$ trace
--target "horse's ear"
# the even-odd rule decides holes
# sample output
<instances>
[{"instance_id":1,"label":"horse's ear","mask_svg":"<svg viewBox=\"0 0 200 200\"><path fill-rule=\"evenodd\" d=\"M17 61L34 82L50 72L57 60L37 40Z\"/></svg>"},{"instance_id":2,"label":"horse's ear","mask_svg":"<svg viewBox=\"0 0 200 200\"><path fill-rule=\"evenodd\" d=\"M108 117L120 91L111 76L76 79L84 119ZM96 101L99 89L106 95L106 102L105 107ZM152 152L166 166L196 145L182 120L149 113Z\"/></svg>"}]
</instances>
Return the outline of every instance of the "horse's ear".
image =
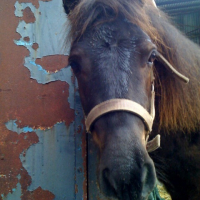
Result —
<instances>
[{"instance_id":1,"label":"horse's ear","mask_svg":"<svg viewBox=\"0 0 200 200\"><path fill-rule=\"evenodd\" d=\"M74 9L77 4L78 4L79 0L63 0L63 6L65 10L66 14L69 14L71 10L72 11Z\"/></svg>"},{"instance_id":2,"label":"horse's ear","mask_svg":"<svg viewBox=\"0 0 200 200\"><path fill-rule=\"evenodd\" d=\"M155 0L145 0L145 4L146 3L150 5L152 5L157 8Z\"/></svg>"},{"instance_id":3,"label":"horse's ear","mask_svg":"<svg viewBox=\"0 0 200 200\"><path fill-rule=\"evenodd\" d=\"M155 0L153 0L153 3L156 8L157 6Z\"/></svg>"},{"instance_id":4,"label":"horse's ear","mask_svg":"<svg viewBox=\"0 0 200 200\"><path fill-rule=\"evenodd\" d=\"M142 5L146 4L155 6L157 8L155 1L156 0L139 0L139 1Z\"/></svg>"},{"instance_id":5,"label":"horse's ear","mask_svg":"<svg viewBox=\"0 0 200 200\"><path fill-rule=\"evenodd\" d=\"M150 2L157 8L155 0L151 0Z\"/></svg>"}]
</instances>

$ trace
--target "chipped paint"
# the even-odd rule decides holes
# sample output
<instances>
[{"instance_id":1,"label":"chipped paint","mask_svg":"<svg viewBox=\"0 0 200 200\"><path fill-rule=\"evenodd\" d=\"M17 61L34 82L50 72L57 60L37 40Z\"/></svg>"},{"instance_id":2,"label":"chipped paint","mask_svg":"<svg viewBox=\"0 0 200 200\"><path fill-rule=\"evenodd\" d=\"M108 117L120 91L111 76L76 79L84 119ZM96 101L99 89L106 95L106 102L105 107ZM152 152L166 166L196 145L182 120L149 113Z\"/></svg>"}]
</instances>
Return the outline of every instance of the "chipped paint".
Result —
<instances>
[{"instance_id":1,"label":"chipped paint","mask_svg":"<svg viewBox=\"0 0 200 200\"><path fill-rule=\"evenodd\" d=\"M76 94L74 94L75 87L74 77L70 68L67 68L67 57L69 49L69 44L64 48L64 43L68 30L65 30L67 20L62 7L62 1L52 0L51 1L45 0L12 0L10 1L1 1L0 6L2 10L0 13L1 22L0 39L0 53L1 57L0 80L1 89L0 108L0 184L0 200L25 200L30 199L34 200L39 199L47 200L86 199L87 190L86 185L86 157L85 150L86 146L83 122L83 115L76 87Z\"/></svg>"},{"instance_id":2,"label":"chipped paint","mask_svg":"<svg viewBox=\"0 0 200 200\"><path fill-rule=\"evenodd\" d=\"M42 66L35 63L35 61L31 61L33 60L29 61L29 62L32 66L36 67L35 71L38 71L36 72L40 71L43 77L44 76L46 75L49 74L46 70L42 68ZM44 81L43 82L47 83L52 81L54 80L50 80L52 78L46 78L49 80ZM32 75L31 78L33 78ZM39 80L38 82L40 83ZM31 70L33 70L32 68Z\"/></svg>"},{"instance_id":3,"label":"chipped paint","mask_svg":"<svg viewBox=\"0 0 200 200\"><path fill-rule=\"evenodd\" d=\"M26 7L23 11L23 20L27 23L34 23L35 22L35 18L34 14L29 7Z\"/></svg>"},{"instance_id":4,"label":"chipped paint","mask_svg":"<svg viewBox=\"0 0 200 200\"><path fill-rule=\"evenodd\" d=\"M78 90L78 84L76 79L75 84L75 111L76 115L75 120L75 131L76 135L75 140L75 150L76 158L75 163L76 161L75 167L76 165L75 172L75 181L76 185L75 190L76 191L75 196L77 200L80 199L86 200L87 198L87 168L86 157L87 159L86 150L86 136L84 124L83 122L84 116L82 108L79 94L77 88Z\"/></svg>"},{"instance_id":5,"label":"chipped paint","mask_svg":"<svg viewBox=\"0 0 200 200\"><path fill-rule=\"evenodd\" d=\"M2 193L2 199L5 200L18 200L19 199L20 200L20 198L22 194L21 188L21 184L18 182L16 186L16 188L12 188L12 191L6 196L5 197ZM22 179L21 178L21 175L20 174L17 176L18 180Z\"/></svg>"},{"instance_id":6,"label":"chipped paint","mask_svg":"<svg viewBox=\"0 0 200 200\"><path fill-rule=\"evenodd\" d=\"M44 56L44 57L40 59L41 58L36 59L36 64L37 64L41 65L44 69L51 73L55 73L57 72L68 65L67 62L68 64L68 56L64 55L54 55L50 56Z\"/></svg>"},{"instance_id":7,"label":"chipped paint","mask_svg":"<svg viewBox=\"0 0 200 200\"><path fill-rule=\"evenodd\" d=\"M36 19L34 23L27 23L23 20L18 23L17 31L23 38L28 37L34 42L39 44L39 48L37 51L37 58L42 58L43 56L60 54L63 55L67 55L70 47L69 43L64 49L63 43L65 38L69 31L65 29L67 23L65 13L63 12L62 3L55 0L51 0L53 1L47 3L39 1L40 6L38 9L34 7L34 5L30 3L21 3L21 4L17 1L15 4L15 14L18 18L23 16L23 10L28 7L29 7L34 14ZM34 56L34 52L30 51L30 56Z\"/></svg>"},{"instance_id":8,"label":"chipped paint","mask_svg":"<svg viewBox=\"0 0 200 200\"><path fill-rule=\"evenodd\" d=\"M94 142L91 134L89 134L88 137L88 157L87 162L88 160L88 166L90 166L88 169L88 186L89 184L88 193L88 198L91 200L102 200L106 198L104 197L100 191L100 190L97 179L97 168L99 160L98 159L97 154L98 156L98 151L97 147Z\"/></svg>"},{"instance_id":9,"label":"chipped paint","mask_svg":"<svg viewBox=\"0 0 200 200\"><path fill-rule=\"evenodd\" d=\"M18 200L22 199L20 198L22 194L21 191L21 187L20 183L17 183L16 188L13 188L12 191L13 192L11 192L6 196L2 195L2 199L5 200Z\"/></svg>"},{"instance_id":10,"label":"chipped paint","mask_svg":"<svg viewBox=\"0 0 200 200\"><path fill-rule=\"evenodd\" d=\"M17 124L16 123L17 120L10 120L9 122L5 123L5 125L7 129L17 133L19 134L23 132L24 133L30 132L34 131L34 129L30 127L18 128Z\"/></svg>"},{"instance_id":11,"label":"chipped paint","mask_svg":"<svg viewBox=\"0 0 200 200\"><path fill-rule=\"evenodd\" d=\"M32 3L21 3L21 4L17 1L15 4L15 14L18 18L23 16L23 10L29 7L31 11L35 14L35 19L36 19L34 23L28 23L28 24L24 21L20 21L16 30L21 36L21 39L17 40L14 40L15 44L26 47L29 51L30 55L24 59L25 63L24 66L28 68L31 74L30 78L37 80L38 83L44 84L58 80L62 81L66 81L70 86L69 97L69 102L72 109L74 108L72 97L74 88L71 82L71 78L72 74L70 68L64 68L59 71L55 73L49 73L40 65L36 64L36 59L51 55L68 55L70 45L68 44L65 46L68 48L64 48L63 43L64 39L68 33L64 28L67 22L62 6L61 2L59 3L55 0L54 1L48 2L48 6L54 8L53 12L52 14L52 9L47 9L47 2L39 2L40 6L37 10ZM32 47L33 43L37 43L38 45L37 51ZM25 36L30 38L29 42L24 41ZM54 32L49 28L53 26L56 32ZM39 34L34 35L36 31ZM52 37L55 40L51 40Z\"/></svg>"},{"instance_id":12,"label":"chipped paint","mask_svg":"<svg viewBox=\"0 0 200 200\"><path fill-rule=\"evenodd\" d=\"M39 138L39 143L30 147L26 152L26 156L20 155L20 159L24 167L32 178L32 182L28 189L30 191L34 190L40 186L43 189L45 189L51 192L55 195L55 200L64 200L68 198L72 200L74 195L72 191L74 191L73 177L73 173L74 166L70 163L74 163L74 159L73 148L74 141L73 124L67 129L64 123L56 124L52 129L43 131L37 129L36 133ZM56 162L56 165L51 164ZM34 162L35 159L38 162ZM60 187L54 187L58 185Z\"/></svg>"},{"instance_id":13,"label":"chipped paint","mask_svg":"<svg viewBox=\"0 0 200 200\"><path fill-rule=\"evenodd\" d=\"M64 123L58 123L54 125L51 129L42 130L38 129L34 129L27 127L19 128L16 123L16 120L6 122L6 127L11 131L16 132L20 134L30 130L35 132L39 138L39 142L29 147L24 156L24 151L20 155L20 159L24 168L25 168L32 179L31 184L28 188L28 191L33 191L40 187L45 190L52 192L55 196L55 200L66 200L66 198L73 199L74 193L71 191L74 191L74 185L71 180L74 180L74 173L73 175L74 166L70 164L75 162L75 158L73 153L74 149L73 150L74 138L74 134L73 130L74 124L72 123L68 129ZM56 165L52 164L56 162ZM54 187L58 185L60 187Z\"/></svg>"}]
</instances>

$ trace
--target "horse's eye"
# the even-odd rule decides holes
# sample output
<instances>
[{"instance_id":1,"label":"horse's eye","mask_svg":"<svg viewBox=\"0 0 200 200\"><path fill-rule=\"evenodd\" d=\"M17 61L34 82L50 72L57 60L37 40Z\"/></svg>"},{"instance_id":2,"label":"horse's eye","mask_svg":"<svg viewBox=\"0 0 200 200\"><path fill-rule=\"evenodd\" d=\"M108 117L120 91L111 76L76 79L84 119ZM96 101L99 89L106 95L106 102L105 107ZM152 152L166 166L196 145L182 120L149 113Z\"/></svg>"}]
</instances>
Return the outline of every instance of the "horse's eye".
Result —
<instances>
[{"instance_id":1,"label":"horse's eye","mask_svg":"<svg viewBox=\"0 0 200 200\"><path fill-rule=\"evenodd\" d=\"M79 63L75 61L72 61L68 64L70 65L72 69L75 74L79 72L80 72L81 68Z\"/></svg>"},{"instance_id":2,"label":"horse's eye","mask_svg":"<svg viewBox=\"0 0 200 200\"><path fill-rule=\"evenodd\" d=\"M156 58L156 52L154 50L150 55L149 60L148 58L148 63L152 65Z\"/></svg>"}]
</instances>

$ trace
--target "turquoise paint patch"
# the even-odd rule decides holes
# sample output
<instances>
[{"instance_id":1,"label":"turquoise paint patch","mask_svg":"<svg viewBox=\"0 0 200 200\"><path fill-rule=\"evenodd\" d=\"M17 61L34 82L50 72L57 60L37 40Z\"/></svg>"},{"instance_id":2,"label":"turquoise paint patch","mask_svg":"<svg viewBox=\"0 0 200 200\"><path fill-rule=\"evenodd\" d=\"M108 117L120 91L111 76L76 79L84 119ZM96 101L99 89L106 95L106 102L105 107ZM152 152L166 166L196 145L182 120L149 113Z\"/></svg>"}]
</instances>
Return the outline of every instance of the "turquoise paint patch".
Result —
<instances>
[{"instance_id":1,"label":"turquoise paint patch","mask_svg":"<svg viewBox=\"0 0 200 200\"><path fill-rule=\"evenodd\" d=\"M6 128L11 131L15 132L19 134L22 133L26 133L35 131L39 131L42 129L34 129L30 127L26 126L28 127L18 128L18 125L16 123L17 120L11 120L6 123L5 124ZM58 122L57 125L61 124L63 122ZM49 130L48 128L43 131ZM24 139L26 139L25 137Z\"/></svg>"},{"instance_id":2,"label":"turquoise paint patch","mask_svg":"<svg viewBox=\"0 0 200 200\"><path fill-rule=\"evenodd\" d=\"M14 42L16 45L23 46L27 46L25 47L29 46L32 46L34 44L31 42L27 42L19 40L14 40Z\"/></svg>"},{"instance_id":3,"label":"turquoise paint patch","mask_svg":"<svg viewBox=\"0 0 200 200\"><path fill-rule=\"evenodd\" d=\"M32 128L27 126L28 127L18 128L18 127L16 123L17 120L11 120L6 123L5 124L6 128L11 131L18 133L18 134L23 133L32 132L36 130Z\"/></svg>"},{"instance_id":4,"label":"turquoise paint patch","mask_svg":"<svg viewBox=\"0 0 200 200\"><path fill-rule=\"evenodd\" d=\"M25 127L21 129L24 131L22 132L26 133L29 132L33 132L34 130L34 129L29 127Z\"/></svg>"},{"instance_id":5,"label":"turquoise paint patch","mask_svg":"<svg viewBox=\"0 0 200 200\"><path fill-rule=\"evenodd\" d=\"M44 69L43 69L41 65L35 63L35 61L30 61L30 64L36 66L38 71L41 71L46 74L50 74Z\"/></svg>"}]
</instances>

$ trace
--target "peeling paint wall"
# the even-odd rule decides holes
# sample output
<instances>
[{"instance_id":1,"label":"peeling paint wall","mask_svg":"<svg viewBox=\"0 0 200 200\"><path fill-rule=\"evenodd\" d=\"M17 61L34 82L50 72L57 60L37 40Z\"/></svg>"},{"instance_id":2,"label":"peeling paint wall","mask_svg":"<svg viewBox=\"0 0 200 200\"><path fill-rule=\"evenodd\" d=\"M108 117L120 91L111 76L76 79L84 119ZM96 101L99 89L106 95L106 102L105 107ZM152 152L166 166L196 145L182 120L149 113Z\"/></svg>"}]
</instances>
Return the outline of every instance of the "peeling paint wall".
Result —
<instances>
[{"instance_id":1,"label":"peeling paint wall","mask_svg":"<svg viewBox=\"0 0 200 200\"><path fill-rule=\"evenodd\" d=\"M62 7L62 0L12 0L8 1L4 0L0 2L0 62L0 200L71 200L75 199L79 200L87 198L86 178L86 139L83 122L83 115L79 97L77 90L77 84L70 69L67 66L69 44L63 45L68 32L66 28L67 20Z\"/></svg>"}]
</instances>

